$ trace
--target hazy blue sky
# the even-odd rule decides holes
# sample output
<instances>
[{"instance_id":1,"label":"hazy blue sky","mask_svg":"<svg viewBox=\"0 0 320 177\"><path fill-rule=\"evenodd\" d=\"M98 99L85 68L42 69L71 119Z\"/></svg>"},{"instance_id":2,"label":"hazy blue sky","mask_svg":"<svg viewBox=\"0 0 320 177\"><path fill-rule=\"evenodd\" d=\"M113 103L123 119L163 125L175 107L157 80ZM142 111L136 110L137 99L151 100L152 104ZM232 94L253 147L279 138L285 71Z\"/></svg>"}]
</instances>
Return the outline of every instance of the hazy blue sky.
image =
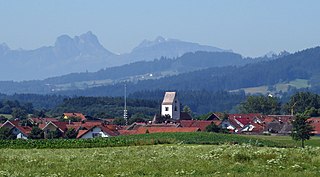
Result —
<instances>
[{"instance_id":1,"label":"hazy blue sky","mask_svg":"<svg viewBox=\"0 0 320 177\"><path fill-rule=\"evenodd\" d=\"M167 38L174 38L233 50L246 56L253 56L262 55L270 51L276 51L287 50L291 52L320 45L320 0L299 1L291 0L211 0L103 0L0 0L0 43L5 42L12 48L34 49L44 45L53 45L57 36L64 34L72 36L81 34L90 30L97 35L102 45L109 50L116 53L128 52L144 39L153 39L160 35Z\"/></svg>"}]
</instances>

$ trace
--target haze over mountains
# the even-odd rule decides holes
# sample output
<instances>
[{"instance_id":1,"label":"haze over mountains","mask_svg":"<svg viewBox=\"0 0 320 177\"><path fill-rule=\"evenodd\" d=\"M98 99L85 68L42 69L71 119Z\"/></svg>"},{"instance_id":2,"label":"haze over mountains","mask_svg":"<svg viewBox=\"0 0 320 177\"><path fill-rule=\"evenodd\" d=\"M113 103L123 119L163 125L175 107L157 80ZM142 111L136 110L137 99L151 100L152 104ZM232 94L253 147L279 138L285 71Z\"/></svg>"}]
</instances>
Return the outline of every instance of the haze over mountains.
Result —
<instances>
[{"instance_id":1,"label":"haze over mountains","mask_svg":"<svg viewBox=\"0 0 320 177\"><path fill-rule=\"evenodd\" d=\"M158 37L153 41L145 40L136 47L130 53L119 55L117 55L106 49L100 44L98 38L90 31L86 33L72 38L67 35L63 35L57 38L54 46L42 47L32 50L12 50L4 43L0 45L0 60L2 68L0 72L0 80L13 80L17 81L26 80L44 79L49 77L62 75L76 72L97 71L101 69L130 63L143 60L150 61L156 58L166 57L169 58L179 57L188 52L204 51L215 52L230 52L230 50L225 50L214 47L202 45L195 43L186 42L174 39L166 39L162 37Z\"/></svg>"},{"instance_id":2,"label":"haze over mountains","mask_svg":"<svg viewBox=\"0 0 320 177\"><path fill-rule=\"evenodd\" d=\"M231 51L203 45L158 37L153 41L144 41L127 54L117 55L106 49L100 44L96 36L90 32L72 38L66 35L58 37L54 46L44 47L33 50L12 50L4 44L0 45L0 59L2 67L1 74L1 80L19 80L31 78L43 80L15 81L0 81L0 93L10 94L21 93L50 94L96 96L117 96L122 95L124 82L128 85L128 93L163 90L198 91L205 90L209 92L226 91L231 92L244 91L249 94L262 93L270 93L280 95L299 89L309 89L316 92L320 91L319 81L320 77L320 51L319 47L311 48L291 54L285 51L278 54L271 52L259 58L246 58ZM50 75L58 75L53 77Z\"/></svg>"}]
</instances>

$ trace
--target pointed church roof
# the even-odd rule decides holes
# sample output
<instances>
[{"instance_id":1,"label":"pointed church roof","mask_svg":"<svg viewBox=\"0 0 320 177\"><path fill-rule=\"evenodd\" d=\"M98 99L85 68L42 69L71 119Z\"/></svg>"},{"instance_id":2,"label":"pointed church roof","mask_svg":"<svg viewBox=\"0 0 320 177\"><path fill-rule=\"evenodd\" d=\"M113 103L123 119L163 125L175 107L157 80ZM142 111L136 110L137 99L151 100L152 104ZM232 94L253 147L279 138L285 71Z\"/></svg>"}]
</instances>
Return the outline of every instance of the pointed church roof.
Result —
<instances>
[{"instance_id":1,"label":"pointed church roof","mask_svg":"<svg viewBox=\"0 0 320 177\"><path fill-rule=\"evenodd\" d=\"M169 105L173 104L176 94L176 92L166 92L163 100L162 105Z\"/></svg>"}]
</instances>

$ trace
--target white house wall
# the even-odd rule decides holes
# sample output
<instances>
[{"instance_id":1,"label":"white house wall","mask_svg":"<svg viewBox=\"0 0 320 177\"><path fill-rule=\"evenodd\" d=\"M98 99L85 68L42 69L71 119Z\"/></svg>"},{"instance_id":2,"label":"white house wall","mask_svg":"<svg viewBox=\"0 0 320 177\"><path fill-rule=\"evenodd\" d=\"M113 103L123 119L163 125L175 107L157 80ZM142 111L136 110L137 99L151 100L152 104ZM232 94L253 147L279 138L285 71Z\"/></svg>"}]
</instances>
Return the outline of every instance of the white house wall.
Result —
<instances>
[{"instance_id":1,"label":"white house wall","mask_svg":"<svg viewBox=\"0 0 320 177\"><path fill-rule=\"evenodd\" d=\"M171 119L173 117L172 110L172 105L162 105L162 110L161 108L162 112L162 116L169 115L170 115ZM168 108L168 111L166 111L166 108Z\"/></svg>"},{"instance_id":2,"label":"white house wall","mask_svg":"<svg viewBox=\"0 0 320 177\"><path fill-rule=\"evenodd\" d=\"M109 137L109 135L102 131L101 128L97 127L93 128L93 129L89 131L80 138L84 139L93 138L95 137L92 135L96 134L99 134L101 138L102 137Z\"/></svg>"},{"instance_id":3,"label":"white house wall","mask_svg":"<svg viewBox=\"0 0 320 177\"><path fill-rule=\"evenodd\" d=\"M162 105L161 114L162 116L169 115L172 119L179 120L180 118L180 105L179 101L175 98L173 103L171 104L166 104ZM168 111L166 111L166 106L168 109ZM175 112L175 107L177 108Z\"/></svg>"}]
</instances>

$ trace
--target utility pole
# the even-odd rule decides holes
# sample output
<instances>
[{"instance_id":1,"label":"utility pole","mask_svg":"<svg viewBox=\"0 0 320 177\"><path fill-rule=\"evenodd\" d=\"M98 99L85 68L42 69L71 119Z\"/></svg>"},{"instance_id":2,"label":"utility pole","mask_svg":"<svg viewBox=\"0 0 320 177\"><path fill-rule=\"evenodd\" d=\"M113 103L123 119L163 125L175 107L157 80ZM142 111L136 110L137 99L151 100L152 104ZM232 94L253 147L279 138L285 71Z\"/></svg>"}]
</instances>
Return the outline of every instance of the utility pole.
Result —
<instances>
[{"instance_id":1,"label":"utility pole","mask_svg":"<svg viewBox=\"0 0 320 177\"><path fill-rule=\"evenodd\" d=\"M125 121L125 125L128 125L127 108L126 99L126 87L127 87L125 83L124 90L124 116L123 114Z\"/></svg>"},{"instance_id":2,"label":"utility pole","mask_svg":"<svg viewBox=\"0 0 320 177\"><path fill-rule=\"evenodd\" d=\"M296 101L291 108L291 114L293 117L294 113L294 108L297 103Z\"/></svg>"}]
</instances>

